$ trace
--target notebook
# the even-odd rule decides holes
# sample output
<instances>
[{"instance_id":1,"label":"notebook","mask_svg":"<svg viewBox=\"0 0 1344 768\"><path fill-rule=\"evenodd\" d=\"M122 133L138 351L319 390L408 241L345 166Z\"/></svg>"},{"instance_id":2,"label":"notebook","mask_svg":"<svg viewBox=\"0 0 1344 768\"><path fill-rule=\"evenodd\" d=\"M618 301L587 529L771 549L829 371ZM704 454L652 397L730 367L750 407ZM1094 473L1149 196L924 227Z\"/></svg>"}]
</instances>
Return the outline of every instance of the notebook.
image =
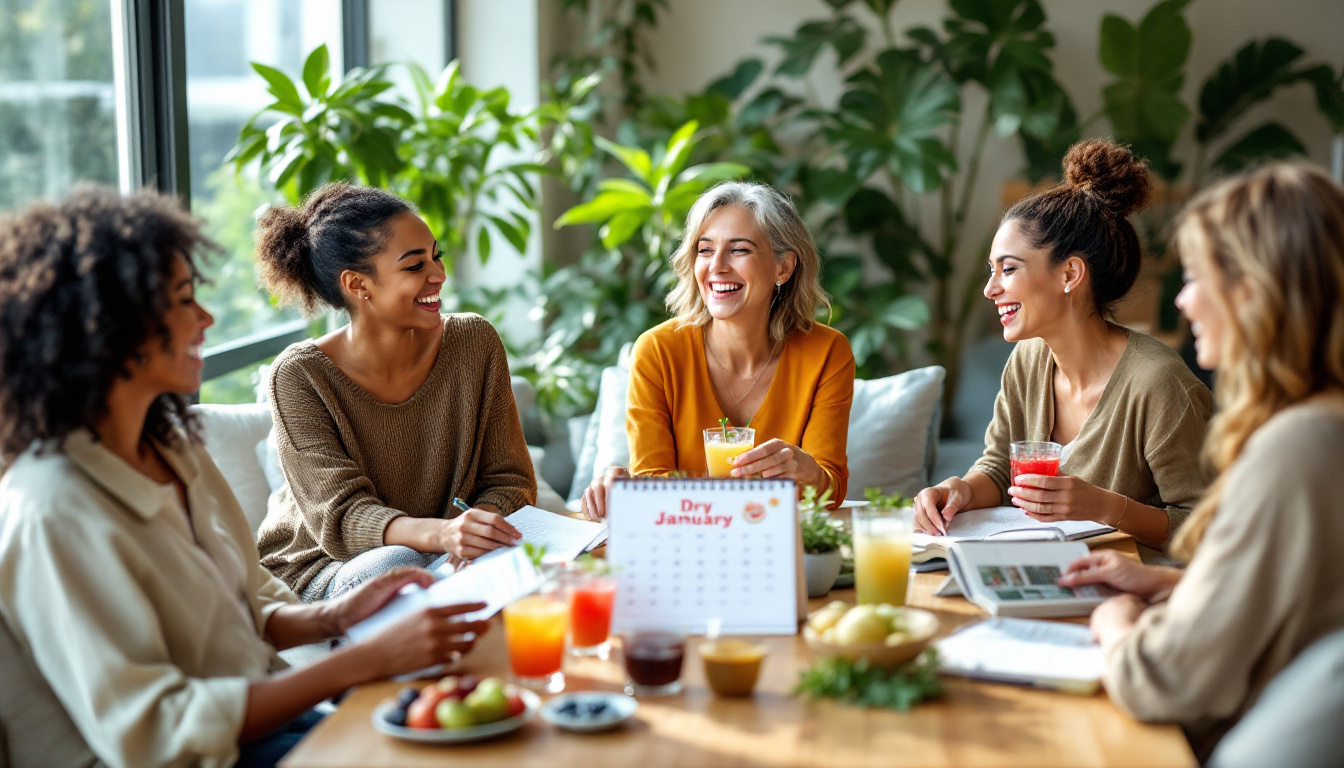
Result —
<instances>
[{"instance_id":1,"label":"notebook","mask_svg":"<svg viewBox=\"0 0 1344 768\"><path fill-rule=\"evenodd\" d=\"M1098 605L1113 594L1112 590L1096 584L1073 588L1060 586L1056 583L1070 563L1089 554L1087 546L1080 542L1000 542L996 541L958 541L950 547L948 560L952 574L966 598L992 615L1041 618L1052 617L1086 616Z\"/></svg>"},{"instance_id":2,"label":"notebook","mask_svg":"<svg viewBox=\"0 0 1344 768\"><path fill-rule=\"evenodd\" d=\"M967 511L956 514L948 526L947 535L936 536L917 532L913 536L913 553L912 562L918 564L946 557L947 549L952 543L962 541L981 541L991 539L998 541L1073 541L1114 532L1115 528L1091 521L1065 521L1050 523L1039 522L1029 517L1018 507L1001 506Z\"/></svg>"},{"instance_id":3,"label":"notebook","mask_svg":"<svg viewBox=\"0 0 1344 768\"><path fill-rule=\"evenodd\" d=\"M977 679L1054 689L1077 694L1093 694L1099 689L1105 670L1104 657L1090 630L1083 625L1015 618L993 618L965 626L935 644L943 673Z\"/></svg>"}]
</instances>

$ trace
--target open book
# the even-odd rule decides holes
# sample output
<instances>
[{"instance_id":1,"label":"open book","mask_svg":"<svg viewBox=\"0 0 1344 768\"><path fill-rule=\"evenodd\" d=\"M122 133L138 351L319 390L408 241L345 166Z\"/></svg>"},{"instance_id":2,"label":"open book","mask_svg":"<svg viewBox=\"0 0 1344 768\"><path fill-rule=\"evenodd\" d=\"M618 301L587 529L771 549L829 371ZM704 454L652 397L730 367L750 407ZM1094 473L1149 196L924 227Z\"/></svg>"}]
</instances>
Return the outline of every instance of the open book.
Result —
<instances>
[{"instance_id":1,"label":"open book","mask_svg":"<svg viewBox=\"0 0 1344 768\"><path fill-rule=\"evenodd\" d=\"M946 674L1055 689L1073 693L1090 694L1098 690L1105 671L1105 662L1101 649L1086 626L1063 623L1006 618L994 618L965 626L935 644L940 660L940 670Z\"/></svg>"},{"instance_id":2,"label":"open book","mask_svg":"<svg viewBox=\"0 0 1344 768\"><path fill-rule=\"evenodd\" d=\"M1073 541L1113 532L1116 528L1092 521L1065 521L1045 524L1027 516L1020 508L1009 506L1001 506L967 511L956 514L949 524L947 534L936 536L917 532L913 536L913 563L921 563L946 556L948 547L955 542L992 540L999 541Z\"/></svg>"},{"instance_id":3,"label":"open book","mask_svg":"<svg viewBox=\"0 0 1344 768\"><path fill-rule=\"evenodd\" d=\"M1114 592L1106 588L1092 585L1074 588L1058 586L1057 581L1071 562L1088 554L1088 547L1080 542L1007 543L988 542L957 542L949 549L949 568L966 598L995 616L1045 617L1085 616Z\"/></svg>"}]
</instances>

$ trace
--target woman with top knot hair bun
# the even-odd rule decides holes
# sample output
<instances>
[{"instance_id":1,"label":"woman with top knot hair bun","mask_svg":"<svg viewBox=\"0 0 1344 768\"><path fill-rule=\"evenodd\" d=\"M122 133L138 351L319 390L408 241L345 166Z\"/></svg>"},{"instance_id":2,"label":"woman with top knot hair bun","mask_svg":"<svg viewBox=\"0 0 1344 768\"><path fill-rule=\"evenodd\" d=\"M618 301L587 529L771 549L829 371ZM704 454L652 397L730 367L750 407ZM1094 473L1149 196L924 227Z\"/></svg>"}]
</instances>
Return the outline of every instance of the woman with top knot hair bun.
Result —
<instances>
[{"instance_id":1,"label":"woman with top knot hair bun","mask_svg":"<svg viewBox=\"0 0 1344 768\"><path fill-rule=\"evenodd\" d=\"M301 208L278 206L269 210L259 224L257 258L264 283L282 303L298 304L308 313L325 308L348 311L349 323L324 337L293 344L274 361L268 384L278 452L286 483L273 502L257 538L263 564L307 601L337 596L395 566L427 567L443 554L461 562L517 542L521 535L503 517L536 499L536 482L513 396L505 350L494 328L477 314L440 314L440 294L446 275L435 236L409 203L381 189L331 182L312 193Z\"/></svg>"},{"instance_id":2,"label":"woman with top knot hair bun","mask_svg":"<svg viewBox=\"0 0 1344 768\"><path fill-rule=\"evenodd\" d=\"M1211 394L1173 350L1151 337L1114 323L1114 309L1134 285L1143 253L1129 215L1145 208L1152 191L1148 168L1125 147L1091 139L1074 145L1064 158L1065 183L1016 203L1004 216L990 249L985 297L996 304L1006 341L1018 342L1006 366L982 456L963 478L954 477L921 492L915 500L915 527L929 534L942 534L958 511L1012 504L1037 521L1091 520L1113 526L1134 536L1146 556L1163 549L1206 488L1199 457L1212 409ZM1010 444L1019 441L1050 441L1064 445L1058 476L1024 474L1010 478Z\"/></svg>"}]
</instances>

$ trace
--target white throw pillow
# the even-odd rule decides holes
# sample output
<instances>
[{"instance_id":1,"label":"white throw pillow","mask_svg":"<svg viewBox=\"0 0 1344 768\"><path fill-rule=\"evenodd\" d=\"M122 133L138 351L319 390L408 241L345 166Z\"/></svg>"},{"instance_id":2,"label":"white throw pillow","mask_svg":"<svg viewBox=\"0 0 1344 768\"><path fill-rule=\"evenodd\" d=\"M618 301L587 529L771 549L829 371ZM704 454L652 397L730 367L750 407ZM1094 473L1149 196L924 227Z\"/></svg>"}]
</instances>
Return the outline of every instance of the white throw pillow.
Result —
<instances>
[{"instance_id":1,"label":"white throw pillow","mask_svg":"<svg viewBox=\"0 0 1344 768\"><path fill-rule=\"evenodd\" d=\"M594 415L597 422L596 449L593 466L593 478L612 466L630 467L630 452L626 429L626 414L628 406L628 386L630 374L627 368L609 367L602 372L598 408Z\"/></svg>"},{"instance_id":2,"label":"white throw pillow","mask_svg":"<svg viewBox=\"0 0 1344 768\"><path fill-rule=\"evenodd\" d=\"M271 426L270 406L259 404L235 405L211 405L195 405L192 410L203 418L205 448L226 480L246 515L254 536L265 516L270 489L255 450L258 442L264 439Z\"/></svg>"},{"instance_id":3,"label":"white throw pillow","mask_svg":"<svg viewBox=\"0 0 1344 768\"><path fill-rule=\"evenodd\" d=\"M266 478L269 489L272 493L276 491L286 483L279 461L275 430L273 426L268 435L255 446L255 454Z\"/></svg>"},{"instance_id":4,"label":"white throw pillow","mask_svg":"<svg viewBox=\"0 0 1344 768\"><path fill-rule=\"evenodd\" d=\"M935 460L941 401L945 370L940 366L930 366L875 380L856 380L850 416L847 451L850 474L847 498L862 499L866 487L879 487L884 493L899 492L910 498L928 485Z\"/></svg>"},{"instance_id":5,"label":"white throw pillow","mask_svg":"<svg viewBox=\"0 0 1344 768\"><path fill-rule=\"evenodd\" d=\"M541 467L545 457L545 448L529 445L528 448L532 463L537 484L537 495L535 506L546 511L562 514L566 512L565 501L547 482L541 474Z\"/></svg>"}]
</instances>

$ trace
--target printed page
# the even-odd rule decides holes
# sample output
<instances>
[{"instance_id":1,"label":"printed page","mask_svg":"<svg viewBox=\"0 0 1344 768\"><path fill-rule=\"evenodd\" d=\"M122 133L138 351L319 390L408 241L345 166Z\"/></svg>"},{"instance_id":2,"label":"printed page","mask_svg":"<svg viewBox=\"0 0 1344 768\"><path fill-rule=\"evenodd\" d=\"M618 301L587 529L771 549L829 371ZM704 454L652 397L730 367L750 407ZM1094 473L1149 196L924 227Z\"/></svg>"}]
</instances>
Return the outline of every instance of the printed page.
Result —
<instances>
[{"instance_id":1,"label":"printed page","mask_svg":"<svg viewBox=\"0 0 1344 768\"><path fill-rule=\"evenodd\" d=\"M972 587L978 596L1002 604L1055 601L1086 601L1092 604L1108 595L1094 585L1071 588L1059 586L1057 581L1070 563L1088 554L1088 548L1082 542L1062 542L1001 544L986 542L960 542L953 551L959 560L958 577L964 576L974 582Z\"/></svg>"},{"instance_id":2,"label":"printed page","mask_svg":"<svg viewBox=\"0 0 1344 768\"><path fill-rule=\"evenodd\" d=\"M605 539L606 524L559 515L529 505L521 508L506 517L507 521L519 530L523 535L522 541L546 547L546 553L543 559L546 563L572 561L597 542Z\"/></svg>"},{"instance_id":3,"label":"printed page","mask_svg":"<svg viewBox=\"0 0 1344 768\"><path fill-rule=\"evenodd\" d=\"M1060 687L1069 682L1080 684L1079 690L1093 690L1104 674L1105 664L1101 649L1086 625L1008 618L993 618L967 627L936 643L943 671L966 676L1002 679Z\"/></svg>"},{"instance_id":4,"label":"printed page","mask_svg":"<svg viewBox=\"0 0 1344 768\"><path fill-rule=\"evenodd\" d=\"M957 541L975 541L993 537L998 540L1029 541L1058 540L1074 540L1110 532L1116 529L1091 521L1066 521L1051 523L1043 523L1030 518L1019 507L1001 506L962 512L953 517L946 536L934 536L922 533L915 533L913 543L917 549L933 545L944 546Z\"/></svg>"},{"instance_id":5,"label":"printed page","mask_svg":"<svg viewBox=\"0 0 1344 768\"><path fill-rule=\"evenodd\" d=\"M786 481L728 480L617 480L611 491L610 537L606 554L619 582L613 620L616 630L671 628L692 633L703 632L711 619L719 619L724 634L794 634L797 630L800 569L794 482Z\"/></svg>"},{"instance_id":6,"label":"printed page","mask_svg":"<svg viewBox=\"0 0 1344 768\"><path fill-rule=\"evenodd\" d=\"M467 620L485 619L492 616L510 602L531 592L541 584L542 577L533 566L521 547L498 549L498 556L480 558L437 581L427 588L408 586L382 609L349 629L346 635L355 642L361 642L408 614L426 607L485 601L486 608L462 617Z\"/></svg>"}]
</instances>

